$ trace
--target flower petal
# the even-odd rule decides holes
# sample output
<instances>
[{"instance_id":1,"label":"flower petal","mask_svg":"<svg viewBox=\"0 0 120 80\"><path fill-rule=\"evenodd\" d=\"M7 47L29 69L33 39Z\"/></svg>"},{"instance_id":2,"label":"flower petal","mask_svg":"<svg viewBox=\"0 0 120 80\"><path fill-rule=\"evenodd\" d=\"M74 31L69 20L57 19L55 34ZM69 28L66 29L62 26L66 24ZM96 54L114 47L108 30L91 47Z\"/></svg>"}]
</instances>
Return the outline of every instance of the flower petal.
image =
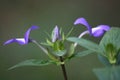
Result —
<instances>
[{"instance_id":1,"label":"flower petal","mask_svg":"<svg viewBox=\"0 0 120 80\"><path fill-rule=\"evenodd\" d=\"M92 29L92 33L94 37L99 37L103 35L105 31L111 30L109 29L111 28L107 25L98 25L97 27L93 28Z\"/></svg>"},{"instance_id":2,"label":"flower petal","mask_svg":"<svg viewBox=\"0 0 120 80\"><path fill-rule=\"evenodd\" d=\"M56 25L54 29L53 28L52 38L52 42L54 42L58 39L60 39L60 34L58 26Z\"/></svg>"},{"instance_id":3,"label":"flower petal","mask_svg":"<svg viewBox=\"0 0 120 80\"><path fill-rule=\"evenodd\" d=\"M106 25L99 25L96 27L100 27L100 29L106 31L110 30L110 26Z\"/></svg>"},{"instance_id":4,"label":"flower petal","mask_svg":"<svg viewBox=\"0 0 120 80\"><path fill-rule=\"evenodd\" d=\"M17 39L13 39L7 40L4 44L4 45L16 42L17 43L21 45L27 44L25 43L25 39L23 38L15 38Z\"/></svg>"},{"instance_id":5,"label":"flower petal","mask_svg":"<svg viewBox=\"0 0 120 80\"><path fill-rule=\"evenodd\" d=\"M25 40L25 43L28 43L29 40L27 39L29 39L29 35L31 30L34 30L40 28L37 26L31 26L26 32L24 36Z\"/></svg>"},{"instance_id":6,"label":"flower petal","mask_svg":"<svg viewBox=\"0 0 120 80\"><path fill-rule=\"evenodd\" d=\"M89 32L91 36L92 34L91 27L88 23L85 18L79 18L75 20L74 25L81 24L85 26L85 28L86 26Z\"/></svg>"},{"instance_id":7,"label":"flower petal","mask_svg":"<svg viewBox=\"0 0 120 80\"><path fill-rule=\"evenodd\" d=\"M30 42L29 35L31 30L39 29L38 28L38 26L31 26L26 32L24 36L24 38L15 38L7 40L4 44L4 45L9 44L15 42L21 45L22 45L26 44Z\"/></svg>"}]
</instances>

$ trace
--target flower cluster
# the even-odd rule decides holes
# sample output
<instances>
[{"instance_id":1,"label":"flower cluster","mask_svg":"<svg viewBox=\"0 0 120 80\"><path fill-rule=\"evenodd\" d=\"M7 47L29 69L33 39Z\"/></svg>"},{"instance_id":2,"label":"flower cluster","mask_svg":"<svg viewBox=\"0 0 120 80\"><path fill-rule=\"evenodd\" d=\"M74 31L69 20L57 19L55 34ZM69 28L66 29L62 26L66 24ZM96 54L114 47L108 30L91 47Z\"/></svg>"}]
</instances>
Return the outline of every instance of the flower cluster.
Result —
<instances>
[{"instance_id":1,"label":"flower cluster","mask_svg":"<svg viewBox=\"0 0 120 80\"><path fill-rule=\"evenodd\" d=\"M74 55L74 50L77 45L77 43L71 44L71 45L68 51L65 47L65 42L68 40L66 40L67 38L68 37L64 35L57 25L55 27L52 32L51 36L51 40L49 40L47 39L46 45L47 45L53 49L51 50L49 50L45 48L35 40L30 38L30 36L29 36L31 31L34 30L38 29L40 27L33 25L35 26L31 26L26 32L25 31L24 38L15 38L7 40L4 44L5 45L16 42L17 43L21 45L25 45L31 42L34 43L46 53L52 61L58 64L59 62L61 65L61 60L58 58L61 57L63 58L62 62L63 62L69 58ZM82 32L78 37L79 38L80 38L86 34L89 34L90 36L99 37L103 35L105 31L111 30L109 29L111 28L107 25L99 25L96 27L92 28L85 18L79 18L75 20L74 25L79 25L77 24L84 25L87 29L87 30Z\"/></svg>"},{"instance_id":2,"label":"flower cluster","mask_svg":"<svg viewBox=\"0 0 120 80\"><path fill-rule=\"evenodd\" d=\"M85 18L77 18L79 19L75 20L74 25L78 25L79 24L83 25L88 29L86 31L82 32L79 36L80 39L83 35L88 34L92 35L90 36L98 37L102 36L106 30L107 31L110 30L110 26L106 25L99 25L96 27L92 28L88 22L87 22ZM15 38L8 40L4 43L4 45L9 44L15 42L16 42L21 45L28 44L28 43L33 41L30 39L29 38L29 37L31 30L35 30L39 28L38 26L31 26L26 32L24 36L24 38ZM61 39L61 36L60 31L58 27L59 26L55 26L54 30L53 28L52 37L52 42L56 42L56 41Z\"/></svg>"}]
</instances>

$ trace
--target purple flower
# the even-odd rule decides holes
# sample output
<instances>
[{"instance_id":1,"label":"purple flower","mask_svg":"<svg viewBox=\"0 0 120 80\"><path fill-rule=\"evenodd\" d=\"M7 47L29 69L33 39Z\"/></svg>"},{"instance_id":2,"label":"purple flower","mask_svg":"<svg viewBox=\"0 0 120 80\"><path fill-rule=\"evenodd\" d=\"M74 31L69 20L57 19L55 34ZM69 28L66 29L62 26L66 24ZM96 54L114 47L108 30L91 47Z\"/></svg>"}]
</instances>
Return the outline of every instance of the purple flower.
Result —
<instances>
[{"instance_id":1,"label":"purple flower","mask_svg":"<svg viewBox=\"0 0 120 80\"><path fill-rule=\"evenodd\" d=\"M111 28L107 25L98 25L97 27L93 28L92 29L92 33L94 37L98 37L103 35L105 31L111 30L109 29Z\"/></svg>"},{"instance_id":2,"label":"purple flower","mask_svg":"<svg viewBox=\"0 0 120 80\"><path fill-rule=\"evenodd\" d=\"M37 26L31 26L26 32L24 36L24 38L15 38L7 40L4 44L4 45L16 42L17 43L21 45L24 45L29 43L30 42L32 41L29 39L29 37L31 30L34 30L40 28Z\"/></svg>"},{"instance_id":3,"label":"purple flower","mask_svg":"<svg viewBox=\"0 0 120 80\"><path fill-rule=\"evenodd\" d=\"M86 26L88 30L85 31L80 34L79 38L86 34L89 34L95 37L99 37L103 35L105 31L111 30L109 29L111 28L107 25L99 25L96 27L95 28L91 28L91 27L88 23L85 18L78 18L74 23L74 25L80 24L85 26L85 28Z\"/></svg>"},{"instance_id":4,"label":"purple flower","mask_svg":"<svg viewBox=\"0 0 120 80\"><path fill-rule=\"evenodd\" d=\"M56 42L54 41L61 39L60 34L60 32L58 27L57 24L53 30L52 35L52 42Z\"/></svg>"}]
</instances>

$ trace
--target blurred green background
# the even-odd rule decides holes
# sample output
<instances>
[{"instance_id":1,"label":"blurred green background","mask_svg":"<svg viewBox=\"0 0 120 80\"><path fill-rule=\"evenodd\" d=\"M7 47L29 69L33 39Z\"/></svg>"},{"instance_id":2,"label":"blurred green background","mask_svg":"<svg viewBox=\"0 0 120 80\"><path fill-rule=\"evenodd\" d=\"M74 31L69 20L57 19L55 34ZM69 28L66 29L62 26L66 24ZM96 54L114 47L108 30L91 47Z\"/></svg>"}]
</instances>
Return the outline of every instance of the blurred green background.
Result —
<instances>
[{"instance_id":1,"label":"blurred green background","mask_svg":"<svg viewBox=\"0 0 120 80\"><path fill-rule=\"evenodd\" d=\"M60 27L62 27L66 34L74 25L73 26L73 22L79 17L83 17L86 18L91 25L94 26L101 24L107 24L111 26L120 26L120 4L119 6L120 1L118 0L0 0L0 80L63 80L63 76L60 67L55 65L51 65L42 67L22 67L18 68L8 71L7 69L15 64L28 59L48 59L47 57L36 45L32 44L21 46L17 44L11 44L3 47L3 43L7 40L11 38L18 37L23 37L25 31L32 25L37 25L41 28L35 31L32 31L31 36L31 37L35 39L39 42L44 42L44 41L47 37L48 36L44 33L46 32L50 33L56 24ZM80 58L73 59L69 62L66 63L67 72L69 80L97 80L97 78L92 71L93 68L99 68L104 66L98 61L96 54L90 54L90 55ZM73 31L71 36L77 36L86 28L78 26ZM101 38L93 38L87 37L94 41L99 42ZM81 47L77 48L80 52Z\"/></svg>"}]
</instances>

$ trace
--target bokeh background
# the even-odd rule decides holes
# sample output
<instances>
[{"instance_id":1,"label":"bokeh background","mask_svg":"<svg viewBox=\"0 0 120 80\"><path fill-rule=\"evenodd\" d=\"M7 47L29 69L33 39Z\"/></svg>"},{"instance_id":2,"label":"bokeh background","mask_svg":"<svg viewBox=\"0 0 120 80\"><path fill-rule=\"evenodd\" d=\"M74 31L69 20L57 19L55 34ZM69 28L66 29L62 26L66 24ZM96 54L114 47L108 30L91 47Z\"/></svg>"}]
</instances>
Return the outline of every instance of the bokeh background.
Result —
<instances>
[{"instance_id":1,"label":"bokeh background","mask_svg":"<svg viewBox=\"0 0 120 80\"><path fill-rule=\"evenodd\" d=\"M0 0L0 80L63 80L63 77L60 66L52 65L41 67L22 67L11 70L6 70L10 67L22 61L29 59L48 59L47 57L36 45L32 44L22 46L18 46L20 45L14 43L9 45L3 46L3 43L7 40L11 38L18 37L23 37L24 33L31 25L35 25L40 26L40 29L36 30L37 31L32 31L31 36L31 37L35 39L39 42L44 42L47 37L48 37L46 33L46 32L50 33L54 27L56 25L57 25L62 28L65 32L66 33L74 26L73 23L78 17L82 17L86 18L91 25L93 27L100 24L107 24L111 26L120 26L120 4L119 6L120 1L118 0ZM97 59L97 55L95 54L91 54L89 55L84 57L73 59L69 62L66 63L67 72L69 80L97 80L97 78L91 69L103 67L103 64ZM82 26L77 26L79 27L75 27L71 35L72 36L78 36L82 31L86 29ZM88 36L86 36L90 39L96 41L98 44L101 38L91 38ZM82 47L80 47L76 50L80 51Z\"/></svg>"}]
</instances>

